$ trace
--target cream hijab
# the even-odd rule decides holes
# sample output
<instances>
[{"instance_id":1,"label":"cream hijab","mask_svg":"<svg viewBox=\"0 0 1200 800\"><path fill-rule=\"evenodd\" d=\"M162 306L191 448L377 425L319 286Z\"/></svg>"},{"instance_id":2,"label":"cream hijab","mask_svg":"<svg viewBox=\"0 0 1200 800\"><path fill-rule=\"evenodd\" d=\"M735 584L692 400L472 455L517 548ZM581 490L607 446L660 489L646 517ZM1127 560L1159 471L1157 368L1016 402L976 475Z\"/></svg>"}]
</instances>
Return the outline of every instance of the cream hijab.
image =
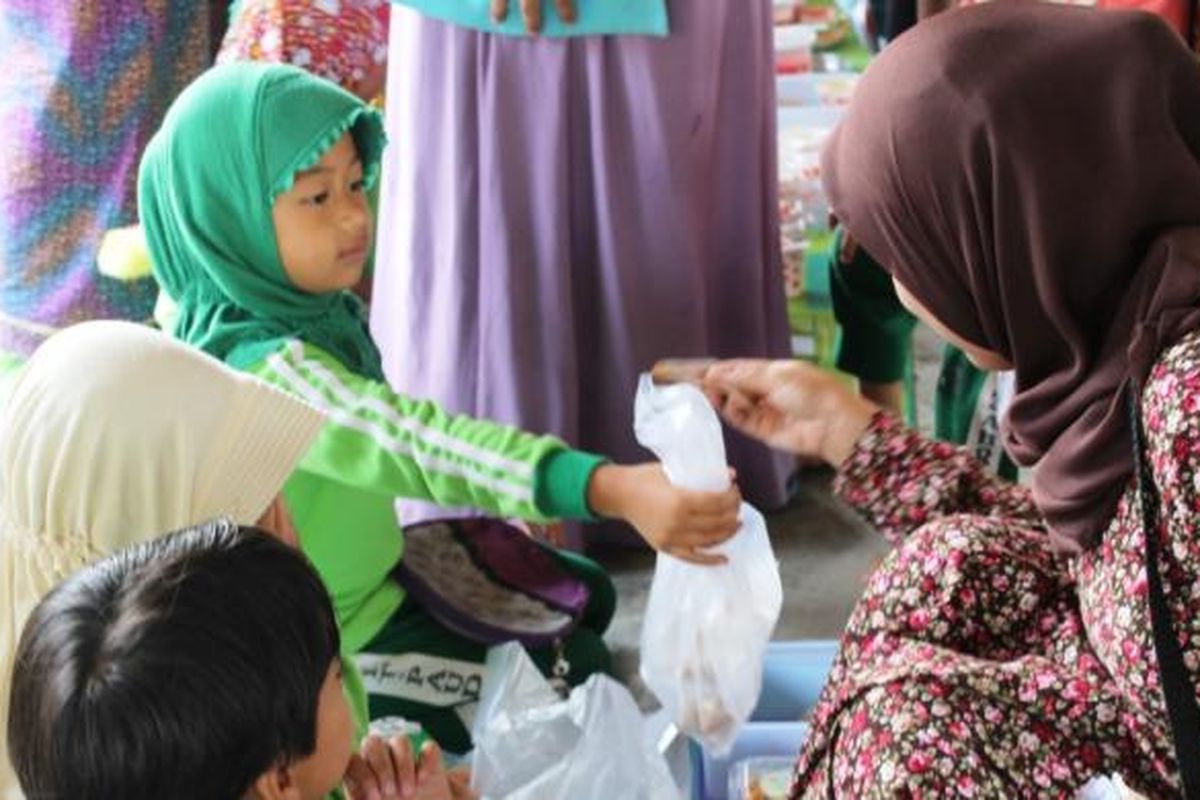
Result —
<instances>
[{"instance_id":1,"label":"cream hijab","mask_svg":"<svg viewBox=\"0 0 1200 800\"><path fill-rule=\"evenodd\" d=\"M323 417L314 409L167 336L140 325L117 322L93 322L76 325L50 338L31 358L11 385L0 422L0 720L0 800L18 800L21 795L7 755L7 717L12 658L25 620L39 600L66 575L86 563L163 533L223 515L250 525L262 516L320 429Z\"/></svg>"}]
</instances>

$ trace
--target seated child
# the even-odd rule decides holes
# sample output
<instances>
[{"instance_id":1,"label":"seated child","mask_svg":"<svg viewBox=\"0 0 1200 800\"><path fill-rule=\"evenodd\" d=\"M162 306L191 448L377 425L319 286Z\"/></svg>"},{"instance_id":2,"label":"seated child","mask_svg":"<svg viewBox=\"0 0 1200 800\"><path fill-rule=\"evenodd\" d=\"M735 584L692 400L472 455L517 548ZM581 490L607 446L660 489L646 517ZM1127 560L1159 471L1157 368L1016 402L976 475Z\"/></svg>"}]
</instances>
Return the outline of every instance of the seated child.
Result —
<instances>
[{"instance_id":1,"label":"seated child","mask_svg":"<svg viewBox=\"0 0 1200 800\"><path fill-rule=\"evenodd\" d=\"M480 675L486 647L435 623L391 576L403 556L404 542L393 508L397 496L478 508L500 516L538 521L608 517L629 521L654 548L703 564L717 559L703 550L737 530L738 492L696 493L672 487L658 463L621 467L547 437L464 416L450 416L433 402L406 397L388 386L358 298L346 290L360 279L374 224L363 194L377 178L384 139L380 114L335 85L290 66L240 63L214 67L180 95L144 154L139 179L140 211L157 279L179 308L172 333L237 368L249 371L325 412L328 421L283 491L302 545L331 591L347 653L404 654L403 667L424 674ZM532 653L543 669L567 667L566 681L573 685L609 664L601 636L615 608L612 586L598 564L572 554L555 552L560 565L591 586L591 607L563 646ZM400 681L393 693L371 692L371 714L416 718L446 749L465 751L470 739L458 709L474 699Z\"/></svg>"},{"instance_id":2,"label":"seated child","mask_svg":"<svg viewBox=\"0 0 1200 800\"><path fill-rule=\"evenodd\" d=\"M355 754L351 715L341 685L338 631L329 599L316 573L301 553L258 530L216 520L121 551L76 572L40 602L26 624L17 650L8 724L9 750L23 790L29 798L220 800L317 800L346 782L350 798L386 798L413 797L446 800L454 796L437 747L428 742L416 760L406 740L367 740Z\"/></svg>"}]
</instances>

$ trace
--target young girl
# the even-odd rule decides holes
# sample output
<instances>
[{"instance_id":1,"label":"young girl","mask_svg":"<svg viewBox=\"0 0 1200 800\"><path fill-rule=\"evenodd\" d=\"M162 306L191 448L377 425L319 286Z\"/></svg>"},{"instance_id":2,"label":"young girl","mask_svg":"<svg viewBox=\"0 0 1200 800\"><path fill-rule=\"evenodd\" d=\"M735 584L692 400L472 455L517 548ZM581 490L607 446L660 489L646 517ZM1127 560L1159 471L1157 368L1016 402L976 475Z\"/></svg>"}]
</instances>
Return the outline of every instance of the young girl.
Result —
<instances>
[{"instance_id":1,"label":"young girl","mask_svg":"<svg viewBox=\"0 0 1200 800\"><path fill-rule=\"evenodd\" d=\"M408 675L479 675L485 649L436 625L390 576L405 549L392 504L397 496L478 507L496 514L532 519L616 517L631 522L654 547L699 562L713 561L701 550L735 531L738 493L700 494L674 489L658 465L616 466L559 442L480 420L449 416L433 403L399 395L384 383L378 350L366 330L361 301L345 290L359 280L373 232L363 192L376 180L383 141L379 114L334 85L287 65L233 64L214 68L182 94L145 152L140 175L140 208L157 278L179 307L173 333L238 368L250 371L325 411L329 421L284 490L300 539L331 591L348 652L403 653L401 665ZM460 751L470 740L454 709L472 698L417 679L372 699L372 712L419 716L444 746ZM613 609L613 589L598 566L580 557L561 555L558 560L592 587L591 629L602 632ZM585 643L577 637L564 651L572 683L608 663L598 634Z\"/></svg>"}]
</instances>

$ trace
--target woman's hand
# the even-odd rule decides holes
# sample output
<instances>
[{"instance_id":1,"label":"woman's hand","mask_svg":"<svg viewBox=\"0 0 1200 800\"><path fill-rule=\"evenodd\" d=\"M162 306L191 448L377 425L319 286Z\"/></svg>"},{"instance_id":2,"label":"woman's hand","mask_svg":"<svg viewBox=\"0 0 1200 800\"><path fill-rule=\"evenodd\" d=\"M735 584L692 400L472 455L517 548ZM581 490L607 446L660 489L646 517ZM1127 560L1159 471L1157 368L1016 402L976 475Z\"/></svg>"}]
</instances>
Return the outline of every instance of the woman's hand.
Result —
<instances>
[{"instance_id":1,"label":"woman's hand","mask_svg":"<svg viewBox=\"0 0 1200 800\"><path fill-rule=\"evenodd\" d=\"M855 393L832 373L801 361L732 360L716 363L705 373L702 386L707 396L729 424L746 434L779 449L804 457L818 457L836 467L846 459L879 407Z\"/></svg>"},{"instance_id":2,"label":"woman's hand","mask_svg":"<svg viewBox=\"0 0 1200 800\"><path fill-rule=\"evenodd\" d=\"M386 740L380 736L372 735L364 739L359 753L354 755L344 778L344 786L350 800L465 800L476 796L469 788L469 777L461 773L448 772L444 766L441 752L436 743L429 741L422 748L419 756L415 754L407 736L399 735Z\"/></svg>"},{"instance_id":3,"label":"woman's hand","mask_svg":"<svg viewBox=\"0 0 1200 800\"><path fill-rule=\"evenodd\" d=\"M550 0L515 0L519 3L520 9L525 21L527 31L532 34L539 33L542 27L543 3ZM576 20L574 4L573 0L553 0L553 4L564 23L573 24ZM510 0L492 0L491 7L492 18L497 23L503 22L508 16Z\"/></svg>"},{"instance_id":4,"label":"woman's hand","mask_svg":"<svg viewBox=\"0 0 1200 800\"><path fill-rule=\"evenodd\" d=\"M701 552L726 540L737 531L741 496L735 484L722 492L699 492L682 489L671 484L661 466L655 462L634 466L602 465L593 472L588 487L588 503L595 514L628 521L654 549L697 564L710 565L724 563L725 557Z\"/></svg>"}]
</instances>

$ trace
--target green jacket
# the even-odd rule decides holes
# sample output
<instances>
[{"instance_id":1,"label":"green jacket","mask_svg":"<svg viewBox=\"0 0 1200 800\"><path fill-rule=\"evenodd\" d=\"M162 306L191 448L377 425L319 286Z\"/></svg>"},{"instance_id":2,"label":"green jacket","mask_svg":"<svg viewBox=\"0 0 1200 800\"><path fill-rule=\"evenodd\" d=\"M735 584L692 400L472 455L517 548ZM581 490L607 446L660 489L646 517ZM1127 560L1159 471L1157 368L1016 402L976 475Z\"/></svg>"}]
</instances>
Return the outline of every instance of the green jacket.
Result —
<instances>
[{"instance_id":1,"label":"green jacket","mask_svg":"<svg viewBox=\"0 0 1200 800\"><path fill-rule=\"evenodd\" d=\"M302 545L330 590L341 627L345 651L353 654L373 638L403 602L403 591L389 576L403 553L403 539L393 504L398 497L426 500L445 506L471 506L502 517L517 517L540 522L561 518L591 519L586 497L588 480L603 458L570 449L555 437L534 435L493 422L449 414L432 401L413 399L394 392L387 384L356 375L319 347L290 339L248 371L325 412L329 421L283 489Z\"/></svg>"}]
</instances>

